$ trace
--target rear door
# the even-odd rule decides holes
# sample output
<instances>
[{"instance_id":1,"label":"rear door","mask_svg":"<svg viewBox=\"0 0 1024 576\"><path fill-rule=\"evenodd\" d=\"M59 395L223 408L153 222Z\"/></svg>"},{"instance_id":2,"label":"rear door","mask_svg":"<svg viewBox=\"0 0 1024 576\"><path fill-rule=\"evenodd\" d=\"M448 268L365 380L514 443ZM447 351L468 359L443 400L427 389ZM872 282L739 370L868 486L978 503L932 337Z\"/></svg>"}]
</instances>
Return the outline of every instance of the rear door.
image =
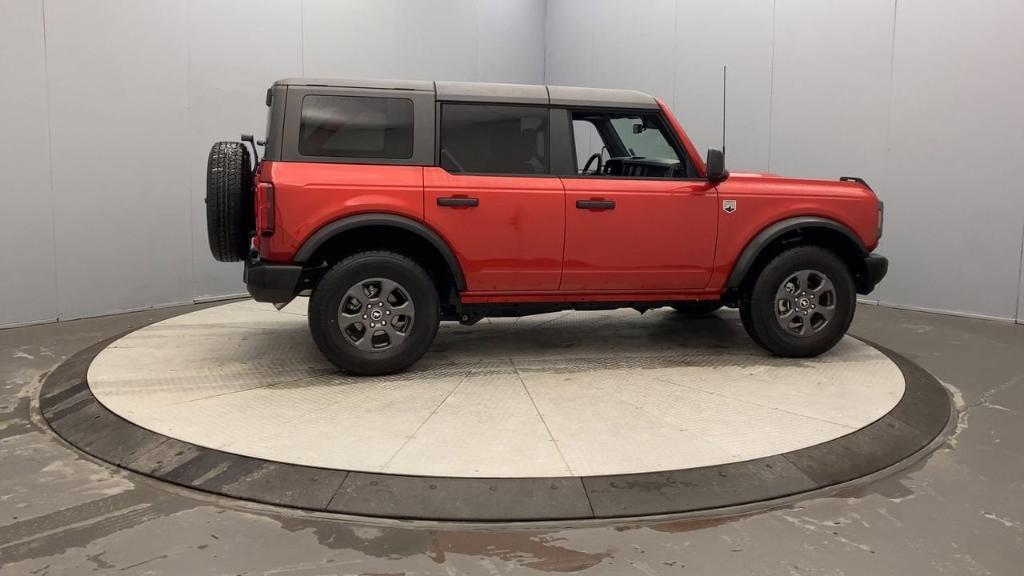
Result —
<instances>
[{"instance_id":1,"label":"rear door","mask_svg":"<svg viewBox=\"0 0 1024 576\"><path fill-rule=\"evenodd\" d=\"M561 272L565 215L564 190L560 179L550 174L550 123L548 107L483 103L442 103L439 124L439 166L424 168L424 214L426 222L446 238L463 266L469 292L502 292L553 291L558 289Z\"/></svg>"}]
</instances>

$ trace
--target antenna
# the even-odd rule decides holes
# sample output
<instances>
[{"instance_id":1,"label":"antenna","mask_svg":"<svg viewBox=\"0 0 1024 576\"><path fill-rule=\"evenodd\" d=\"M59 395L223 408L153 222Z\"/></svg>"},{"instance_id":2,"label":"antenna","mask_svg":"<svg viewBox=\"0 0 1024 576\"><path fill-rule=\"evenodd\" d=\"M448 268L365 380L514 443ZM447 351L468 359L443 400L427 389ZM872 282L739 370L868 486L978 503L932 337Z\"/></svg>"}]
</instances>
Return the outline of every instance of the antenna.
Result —
<instances>
[{"instance_id":1,"label":"antenna","mask_svg":"<svg viewBox=\"0 0 1024 576\"><path fill-rule=\"evenodd\" d=\"M726 144L726 105L727 83L727 66L723 65L723 96L722 100L723 104L722 115L722 146L723 160L725 156Z\"/></svg>"}]
</instances>

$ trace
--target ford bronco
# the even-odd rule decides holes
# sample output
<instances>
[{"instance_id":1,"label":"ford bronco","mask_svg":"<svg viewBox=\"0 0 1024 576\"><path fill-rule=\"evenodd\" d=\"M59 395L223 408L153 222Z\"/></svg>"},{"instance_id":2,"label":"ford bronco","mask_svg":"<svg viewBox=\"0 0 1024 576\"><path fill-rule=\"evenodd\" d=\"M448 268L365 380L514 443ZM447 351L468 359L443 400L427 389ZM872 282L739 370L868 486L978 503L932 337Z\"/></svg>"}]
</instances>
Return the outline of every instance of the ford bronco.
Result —
<instances>
[{"instance_id":1,"label":"ford bronco","mask_svg":"<svg viewBox=\"0 0 1024 576\"><path fill-rule=\"evenodd\" d=\"M310 296L308 319L314 341L326 357L342 371L367 376L404 370L427 352L442 320L472 324L484 317L518 316L570 309L653 308L669 306L684 314L708 314L723 306L738 308L743 325L756 344L781 357L810 357L827 351L843 337L854 315L857 293L868 294L887 272L887 259L872 253L882 233L883 205L863 179L848 177L825 181L726 171L722 151L711 149L703 160L665 103L641 92L590 88L423 81L287 79L276 82L267 92L268 120L265 143L244 135L242 141L215 143L209 155L206 196L210 248L217 261L244 261L244 280L253 299L282 307L298 295Z\"/></svg>"}]
</instances>

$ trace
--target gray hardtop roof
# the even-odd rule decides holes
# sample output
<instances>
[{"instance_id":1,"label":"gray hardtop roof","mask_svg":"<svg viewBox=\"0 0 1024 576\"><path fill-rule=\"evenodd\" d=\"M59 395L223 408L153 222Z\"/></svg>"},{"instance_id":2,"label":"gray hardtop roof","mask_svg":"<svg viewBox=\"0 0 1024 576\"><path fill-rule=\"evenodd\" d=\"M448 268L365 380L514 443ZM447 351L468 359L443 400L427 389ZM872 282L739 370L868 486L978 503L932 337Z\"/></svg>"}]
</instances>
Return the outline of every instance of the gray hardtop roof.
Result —
<instances>
[{"instance_id":1,"label":"gray hardtop roof","mask_svg":"<svg viewBox=\"0 0 1024 576\"><path fill-rule=\"evenodd\" d=\"M433 92L438 101L460 101L535 104L548 104L570 106L586 106L636 108L657 108L657 102L652 96L638 91L615 89L475 82L431 81L379 79L334 79L312 78L289 78L276 81L275 85L314 87L357 88Z\"/></svg>"}]
</instances>

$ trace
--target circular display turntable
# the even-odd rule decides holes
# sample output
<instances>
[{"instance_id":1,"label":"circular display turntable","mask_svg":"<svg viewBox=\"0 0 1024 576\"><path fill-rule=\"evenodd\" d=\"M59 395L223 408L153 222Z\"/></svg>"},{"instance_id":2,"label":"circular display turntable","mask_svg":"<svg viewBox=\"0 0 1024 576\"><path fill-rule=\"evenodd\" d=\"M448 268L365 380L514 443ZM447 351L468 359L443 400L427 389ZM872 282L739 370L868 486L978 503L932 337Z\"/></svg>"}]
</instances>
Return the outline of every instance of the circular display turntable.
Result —
<instances>
[{"instance_id":1,"label":"circular display turntable","mask_svg":"<svg viewBox=\"0 0 1024 576\"><path fill-rule=\"evenodd\" d=\"M369 515L439 519L506 520L635 516L714 508L776 498L844 482L887 467L926 447L947 424L950 411L947 393L931 377L907 361L849 336L818 359L773 358L748 339L735 313L726 311L704 318L687 318L666 308L640 315L633 311L566 312L513 319L489 319L470 327L444 323L430 352L406 373L371 378L340 375L317 351L306 326L304 298L282 310L248 301L208 308L156 323L83 353L42 390L42 407L53 427L72 444L113 463L163 479L229 495L285 505ZM66 420L86 407L93 419ZM55 397L62 383L66 398Z\"/></svg>"}]
</instances>

